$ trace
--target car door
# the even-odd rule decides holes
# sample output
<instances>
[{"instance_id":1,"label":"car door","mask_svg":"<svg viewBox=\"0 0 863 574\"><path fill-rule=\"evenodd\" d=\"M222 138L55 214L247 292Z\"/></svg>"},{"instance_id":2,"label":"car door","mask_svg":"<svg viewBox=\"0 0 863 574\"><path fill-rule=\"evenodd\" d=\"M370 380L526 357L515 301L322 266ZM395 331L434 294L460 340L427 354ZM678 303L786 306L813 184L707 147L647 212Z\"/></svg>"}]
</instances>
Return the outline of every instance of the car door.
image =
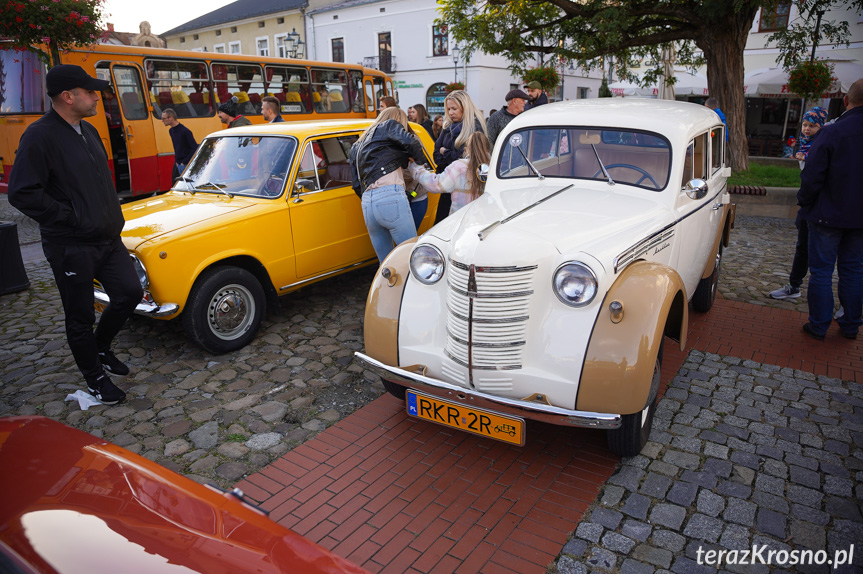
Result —
<instances>
[{"instance_id":1,"label":"car door","mask_svg":"<svg viewBox=\"0 0 863 574\"><path fill-rule=\"evenodd\" d=\"M291 210L291 227L295 245L297 277L301 279L309 278L340 269L376 257L363 218L360 200L351 187L348 153L358 134L314 138L307 140L304 144L289 205Z\"/></svg>"},{"instance_id":2,"label":"car door","mask_svg":"<svg viewBox=\"0 0 863 574\"><path fill-rule=\"evenodd\" d=\"M722 169L713 169L710 148L710 131L700 134L691 140L687 148L677 201L678 230L676 234L679 238L678 271L685 283L688 297L692 296L704 270L708 257L712 257L712 251L716 234L722 218L722 197L725 192L721 176ZM701 179L707 183L707 192L702 194L686 190L687 184L694 179Z\"/></svg>"}]
</instances>

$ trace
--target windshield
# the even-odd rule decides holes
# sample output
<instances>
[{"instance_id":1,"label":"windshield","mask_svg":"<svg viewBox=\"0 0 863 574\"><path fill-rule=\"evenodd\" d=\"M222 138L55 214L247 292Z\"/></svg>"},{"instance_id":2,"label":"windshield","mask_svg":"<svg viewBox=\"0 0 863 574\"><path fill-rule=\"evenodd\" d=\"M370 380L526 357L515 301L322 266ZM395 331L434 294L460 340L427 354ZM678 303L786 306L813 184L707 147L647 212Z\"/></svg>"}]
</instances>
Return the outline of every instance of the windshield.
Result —
<instances>
[{"instance_id":1,"label":"windshield","mask_svg":"<svg viewBox=\"0 0 863 574\"><path fill-rule=\"evenodd\" d=\"M646 132L578 127L544 127L522 130L509 135L505 141L499 140L503 145L498 158L497 176L502 179L517 178L536 178L535 170L545 177L575 178L608 181L603 166L614 183L632 185L652 190L662 190L669 180L671 157L670 145L666 139L656 134Z\"/></svg>"},{"instance_id":2,"label":"windshield","mask_svg":"<svg viewBox=\"0 0 863 574\"><path fill-rule=\"evenodd\" d=\"M296 140L283 137L228 136L206 139L181 179L175 186L177 190L232 195L246 195L273 198L283 194L286 177L296 150Z\"/></svg>"}]
</instances>

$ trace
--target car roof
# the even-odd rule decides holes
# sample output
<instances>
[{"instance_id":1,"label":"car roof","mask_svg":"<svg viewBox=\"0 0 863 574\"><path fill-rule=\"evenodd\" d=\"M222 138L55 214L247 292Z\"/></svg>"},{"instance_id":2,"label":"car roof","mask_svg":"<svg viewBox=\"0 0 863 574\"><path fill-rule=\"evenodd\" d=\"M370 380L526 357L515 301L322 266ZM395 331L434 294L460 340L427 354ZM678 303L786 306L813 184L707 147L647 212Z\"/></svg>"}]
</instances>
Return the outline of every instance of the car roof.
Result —
<instances>
[{"instance_id":1,"label":"car roof","mask_svg":"<svg viewBox=\"0 0 863 574\"><path fill-rule=\"evenodd\" d=\"M660 133L671 139L681 138L686 140L722 122L713 110L701 105L685 102L640 98L594 98L582 100L575 100L543 105L515 117L507 127L507 131L541 125L592 126L605 128L632 129Z\"/></svg>"},{"instance_id":2,"label":"car roof","mask_svg":"<svg viewBox=\"0 0 863 574\"><path fill-rule=\"evenodd\" d=\"M243 126L221 130L208 135L207 137L219 137L249 135L293 135L301 140L309 136L347 131L366 130L375 120L362 118L364 119L339 119L323 120L289 121L267 124L259 124L248 126Z\"/></svg>"}]
</instances>

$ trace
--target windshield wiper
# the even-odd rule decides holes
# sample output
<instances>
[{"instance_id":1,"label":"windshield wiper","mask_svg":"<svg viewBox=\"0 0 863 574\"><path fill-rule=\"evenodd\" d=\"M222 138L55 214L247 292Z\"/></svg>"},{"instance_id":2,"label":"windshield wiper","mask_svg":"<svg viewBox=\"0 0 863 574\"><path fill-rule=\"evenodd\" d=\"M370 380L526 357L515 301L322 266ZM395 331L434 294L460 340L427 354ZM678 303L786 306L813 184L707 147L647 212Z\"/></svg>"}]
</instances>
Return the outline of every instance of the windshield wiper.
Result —
<instances>
[{"instance_id":1,"label":"windshield wiper","mask_svg":"<svg viewBox=\"0 0 863 574\"><path fill-rule=\"evenodd\" d=\"M175 184L180 181L189 184L186 189L182 191L187 191L194 195L195 191L194 184L194 180L191 179L184 176L179 176L174 182Z\"/></svg>"},{"instance_id":2,"label":"windshield wiper","mask_svg":"<svg viewBox=\"0 0 863 574\"><path fill-rule=\"evenodd\" d=\"M226 186L224 184L220 184L208 181L195 187L196 190L204 190L206 186L211 189L214 189L226 195L230 198L234 196L225 190Z\"/></svg>"},{"instance_id":3,"label":"windshield wiper","mask_svg":"<svg viewBox=\"0 0 863 574\"><path fill-rule=\"evenodd\" d=\"M601 168L602 173L606 176L608 184L611 186L615 185L615 183L606 169L604 165L599 156L594 144L591 144L591 148L593 149L595 156Z\"/></svg>"},{"instance_id":4,"label":"windshield wiper","mask_svg":"<svg viewBox=\"0 0 863 574\"><path fill-rule=\"evenodd\" d=\"M528 165L534 172L537 176L539 180L544 180L545 176L532 164L520 147L523 140L522 136L519 132L510 136L508 143L509 143L510 147L515 147L519 152L525 161Z\"/></svg>"}]
</instances>

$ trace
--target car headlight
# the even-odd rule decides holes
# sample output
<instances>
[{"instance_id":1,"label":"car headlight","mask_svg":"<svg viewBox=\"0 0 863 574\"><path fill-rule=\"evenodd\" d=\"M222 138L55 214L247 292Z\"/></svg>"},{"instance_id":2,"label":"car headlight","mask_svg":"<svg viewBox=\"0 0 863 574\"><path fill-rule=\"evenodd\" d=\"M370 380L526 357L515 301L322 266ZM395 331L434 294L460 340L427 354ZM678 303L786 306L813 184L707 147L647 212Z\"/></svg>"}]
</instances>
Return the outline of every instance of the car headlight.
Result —
<instances>
[{"instance_id":1,"label":"car headlight","mask_svg":"<svg viewBox=\"0 0 863 574\"><path fill-rule=\"evenodd\" d=\"M580 307L589 304L597 294L597 280L591 269L585 265L577 262L572 262L561 265L556 271L553 278L553 290L560 301L569 306Z\"/></svg>"},{"instance_id":2,"label":"car headlight","mask_svg":"<svg viewBox=\"0 0 863 574\"><path fill-rule=\"evenodd\" d=\"M412 253L410 261L411 274L424 284L433 284L440 280L443 276L445 268L445 259L439 250L435 247L428 244L418 246Z\"/></svg>"},{"instance_id":3,"label":"car headlight","mask_svg":"<svg viewBox=\"0 0 863 574\"><path fill-rule=\"evenodd\" d=\"M147 271L143 264L140 260L136 255L130 253L131 258L137 275L142 288L146 290L149 286L149 280Z\"/></svg>"}]
</instances>

